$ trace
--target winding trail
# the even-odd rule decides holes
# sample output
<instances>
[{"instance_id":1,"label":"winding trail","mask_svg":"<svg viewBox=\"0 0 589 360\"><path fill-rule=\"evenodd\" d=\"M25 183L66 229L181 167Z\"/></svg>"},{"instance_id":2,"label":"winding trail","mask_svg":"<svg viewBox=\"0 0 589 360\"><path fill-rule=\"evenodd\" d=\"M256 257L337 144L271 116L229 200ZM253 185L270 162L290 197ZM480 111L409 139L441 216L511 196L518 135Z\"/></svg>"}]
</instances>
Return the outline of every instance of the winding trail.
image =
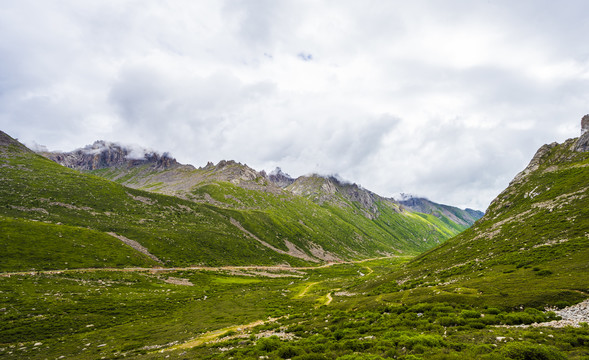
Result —
<instances>
[{"instance_id":1,"label":"winding trail","mask_svg":"<svg viewBox=\"0 0 589 360\"><path fill-rule=\"evenodd\" d=\"M313 283L309 283L296 297L296 298L300 298L306 295L306 294L311 287L319 283L320 282L311 282Z\"/></svg>"},{"instance_id":2,"label":"winding trail","mask_svg":"<svg viewBox=\"0 0 589 360\"><path fill-rule=\"evenodd\" d=\"M266 320L258 320L248 324L242 325L234 325L224 328L207 332L196 337L186 342L166 348L159 350L159 352L171 351L175 350L192 348L200 345L214 341L231 331L243 333L247 330L260 325L263 325L270 322L274 322L280 319L284 318L284 316L276 318L269 318Z\"/></svg>"},{"instance_id":3,"label":"winding trail","mask_svg":"<svg viewBox=\"0 0 589 360\"><path fill-rule=\"evenodd\" d=\"M351 261L335 262L329 262L321 265L315 266L293 267L281 265L269 266L224 266L216 267L200 266L178 267L150 267L152 268L142 267L114 268L87 268L67 269L45 270L37 270L10 272L4 272L0 273L0 277L9 277L15 275L35 275L86 272L108 271L115 272L149 272L153 273L198 270L211 271L232 271L249 270L295 272L305 270L312 270L330 267L335 265L352 264L356 264L369 261L393 258L397 256L391 256L387 257L382 257ZM372 269L366 266L372 274Z\"/></svg>"},{"instance_id":4,"label":"winding trail","mask_svg":"<svg viewBox=\"0 0 589 360\"><path fill-rule=\"evenodd\" d=\"M322 305L329 305L333 300L331 293L331 292L326 295L326 300L324 304Z\"/></svg>"}]
</instances>

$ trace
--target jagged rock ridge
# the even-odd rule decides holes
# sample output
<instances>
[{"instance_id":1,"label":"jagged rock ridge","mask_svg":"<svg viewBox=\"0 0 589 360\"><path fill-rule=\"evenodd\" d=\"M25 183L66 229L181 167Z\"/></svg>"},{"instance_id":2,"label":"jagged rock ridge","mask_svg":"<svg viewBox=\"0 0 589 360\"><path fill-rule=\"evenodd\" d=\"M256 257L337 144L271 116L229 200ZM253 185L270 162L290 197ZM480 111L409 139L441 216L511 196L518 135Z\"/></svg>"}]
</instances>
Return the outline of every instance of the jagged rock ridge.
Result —
<instances>
[{"instance_id":1,"label":"jagged rock ridge","mask_svg":"<svg viewBox=\"0 0 589 360\"><path fill-rule=\"evenodd\" d=\"M325 176L314 174L299 177L295 179L278 168L268 174L264 171L257 171L244 164L229 160L221 160L216 165L210 162L205 166L197 169L190 165L181 165L165 153L161 155L153 152L103 141L98 141L93 144L67 153L44 153L45 156L65 166L78 170L91 172L130 187L157 192L199 202L207 202L219 206L230 202L232 207L249 208L229 194L220 199L210 195L207 190L201 191L195 190L219 182L227 182L247 190L260 191L276 194L290 194L306 198L320 205L327 205L350 209L354 212L372 220L380 216L379 204L396 213L408 210L432 214L441 219L449 217L451 221L461 226L470 226L483 214L475 211L469 212L448 206L443 207L431 201L427 210L401 206L395 199L382 197L356 184L341 180L337 175Z\"/></svg>"},{"instance_id":2,"label":"jagged rock ridge","mask_svg":"<svg viewBox=\"0 0 589 360\"><path fill-rule=\"evenodd\" d=\"M60 164L73 169L80 170L94 170L112 167L125 166L131 166L143 164L150 164L159 169L167 169L179 163L167 153L161 154L148 150L128 147L115 143L99 140L90 145L84 147L70 152L61 153L57 152L46 152L41 154Z\"/></svg>"}]
</instances>

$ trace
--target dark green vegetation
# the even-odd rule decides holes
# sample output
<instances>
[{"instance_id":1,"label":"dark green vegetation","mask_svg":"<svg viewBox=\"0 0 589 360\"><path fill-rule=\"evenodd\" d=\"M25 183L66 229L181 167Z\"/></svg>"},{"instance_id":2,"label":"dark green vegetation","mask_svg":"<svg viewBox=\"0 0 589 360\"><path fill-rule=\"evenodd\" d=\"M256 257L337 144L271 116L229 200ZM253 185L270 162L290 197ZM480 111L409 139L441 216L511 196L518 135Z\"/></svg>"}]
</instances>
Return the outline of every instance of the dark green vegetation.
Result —
<instances>
[{"instance_id":1,"label":"dark green vegetation","mask_svg":"<svg viewBox=\"0 0 589 360\"><path fill-rule=\"evenodd\" d=\"M8 359L123 359L503 359L585 359L589 357L589 324L578 327L519 327L557 319L556 312L544 311L547 306L560 308L580 302L589 296L588 209L589 153L572 152L576 139L563 144L543 147L525 171L494 201L485 217L469 229L425 254L319 267L290 268L274 267L138 270L121 268L154 261L140 254L110 254L111 248L119 246L106 231L138 240L161 259L180 264L183 254L173 246L190 247L192 243L178 234L186 234L191 225L208 230L218 242L240 241L236 246L248 246L254 236L278 248L282 244L273 237L306 227L326 226L329 236L351 236L346 231L363 228L343 221L345 216L357 216L354 220L390 225L397 218L378 207L390 205L360 199L355 204L345 192L308 193L321 198L316 203L302 196L299 201L314 207L307 208L271 192L261 192L224 182L209 183L194 189L191 196L213 199L203 203L135 190L67 169L20 150L0 158L2 182L2 240L17 238L20 245L5 248L15 253L26 250L26 230L62 242L66 250L42 261L43 249L58 249L54 244L39 242L41 248L24 254L31 257L22 268L35 267L37 271L0 277L0 357ZM245 249L206 248L218 243L198 242L218 264L263 263L265 258L307 262L262 246L250 250L261 257L251 261ZM76 267L120 267L116 269L39 271L76 260ZM302 224L282 215L280 206L294 206L305 219ZM93 257L76 247L92 243L102 255ZM433 215L399 212L399 216L443 221ZM4 255L1 261L3 271L20 266ZM64 191L54 190L60 183L76 201L68 202ZM50 174L47 178L26 169L42 169ZM364 212L380 215L376 221ZM325 179L314 179L322 187Z\"/></svg>"},{"instance_id":2,"label":"dark green vegetation","mask_svg":"<svg viewBox=\"0 0 589 360\"><path fill-rule=\"evenodd\" d=\"M121 236L139 243L165 266L279 264L301 265L321 262L386 256L390 254L415 254L438 244L466 227L447 223L433 216L399 210L397 205L379 200L373 202L378 215L366 217L359 203L342 197L340 206L331 202L320 205L304 197L294 195L255 177L255 172L233 162L200 170L189 167L172 168L181 171L189 171L192 179L212 178L173 196L129 188L105 179L66 168L32 152L3 133L0 152L0 224L4 229L31 227L26 232L26 239L0 234L0 247L7 248L0 257L8 259L17 253L25 255L30 244L35 243L38 249L31 259L22 258L15 268L10 261L1 261L3 270L30 270L44 268L65 268L107 266L134 266L155 264L144 256L123 254L116 260L97 254L84 256L94 252L86 245L97 240L104 246L113 246L114 236ZM260 183L274 191L263 191L258 188L238 186L231 179L249 179L246 183ZM68 262L64 257L79 250L81 254L76 261ZM136 171L144 175L145 163L129 169L130 175ZM53 242L43 236L45 230L59 237L59 242ZM33 220L45 223L46 228L27 220ZM40 254L46 254L42 262L38 262ZM160 169L159 174L165 178L167 173ZM57 245L61 254L53 252ZM168 188L176 183L168 181Z\"/></svg>"},{"instance_id":3,"label":"dark green vegetation","mask_svg":"<svg viewBox=\"0 0 589 360\"><path fill-rule=\"evenodd\" d=\"M5 240L0 246L1 259L0 271L46 270L64 268L140 266L138 267L151 267L159 264L142 253L136 251L112 236L96 231L78 227L49 224L25 220L6 218L0 217L0 233Z\"/></svg>"},{"instance_id":4,"label":"dark green vegetation","mask_svg":"<svg viewBox=\"0 0 589 360\"><path fill-rule=\"evenodd\" d=\"M0 357L8 359L41 359L50 358L81 359L162 359L258 359L265 356L269 359L526 359L582 359L589 355L589 327L556 329L496 327L501 324L524 324L555 319L554 313L545 313L533 307L515 310L499 306L489 306L484 300L475 305L447 302L438 297L427 303L410 304L387 301L386 297L363 293L367 280L377 280L401 266L403 261L391 259L292 272L272 271L287 276L275 278L261 276L260 270L148 272L71 272L0 277Z\"/></svg>"}]
</instances>

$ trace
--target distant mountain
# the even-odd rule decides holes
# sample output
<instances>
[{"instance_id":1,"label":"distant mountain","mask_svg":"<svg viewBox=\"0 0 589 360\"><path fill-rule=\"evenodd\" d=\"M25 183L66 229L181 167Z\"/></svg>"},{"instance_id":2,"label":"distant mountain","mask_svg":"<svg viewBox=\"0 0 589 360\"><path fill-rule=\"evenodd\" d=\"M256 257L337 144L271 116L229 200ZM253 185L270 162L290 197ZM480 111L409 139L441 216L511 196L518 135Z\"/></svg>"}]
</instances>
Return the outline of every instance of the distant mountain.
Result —
<instances>
[{"instance_id":1,"label":"distant mountain","mask_svg":"<svg viewBox=\"0 0 589 360\"><path fill-rule=\"evenodd\" d=\"M414 197L409 197L399 201L399 203L408 208L414 211L433 215L439 218L448 218L456 223L469 226L479 219L484 216L484 212L467 208L464 210L451 206L439 204L436 203L424 198Z\"/></svg>"},{"instance_id":2,"label":"distant mountain","mask_svg":"<svg viewBox=\"0 0 589 360\"><path fill-rule=\"evenodd\" d=\"M69 153L42 153L47 157L65 166L94 174L130 187L176 196L197 201L208 201L215 204L235 204L225 198L215 199L202 188L217 182L227 182L245 189L268 192L275 194L286 192L306 198L320 205L351 206L368 218L375 219L380 215L376 202L386 203L394 212L401 212L400 203L393 199L386 199L355 184L348 183L333 176L310 175L292 178L278 167L268 175L263 171L258 172L244 164L224 160L215 165L210 162L204 167L197 169L190 165L180 165L172 158L163 167L161 163L162 159L168 159L167 155L161 156L154 152L134 150L135 153L146 154L143 158L128 159L130 152L126 146L100 141ZM471 225L482 216L482 212L471 210L461 210L457 208L439 204L423 199L429 207L414 207L404 204L406 210L433 215L444 222L456 231L460 231ZM238 204L245 204L242 199Z\"/></svg>"},{"instance_id":3,"label":"distant mountain","mask_svg":"<svg viewBox=\"0 0 589 360\"><path fill-rule=\"evenodd\" d=\"M268 176L268 179L273 183L278 186L282 188L284 188L294 183L295 181L296 180L289 175L283 172L281 168L277 167L276 169L271 172Z\"/></svg>"},{"instance_id":4,"label":"distant mountain","mask_svg":"<svg viewBox=\"0 0 589 360\"><path fill-rule=\"evenodd\" d=\"M444 241L467 227L459 224L450 225L436 217L404 209L391 199L384 199L355 185L342 183L335 179L316 176L299 178L284 189L271 181L268 175L233 161L223 161L200 168L180 164L168 156L102 141L69 153L43 155L64 163L65 167L31 151L2 132L0 139L0 244L0 265L4 271L88 267L283 264L297 265L375 257L399 254L416 254ZM305 195L296 195L300 191L311 191ZM315 191L312 182L319 186Z\"/></svg>"},{"instance_id":5,"label":"distant mountain","mask_svg":"<svg viewBox=\"0 0 589 360\"><path fill-rule=\"evenodd\" d=\"M117 143L102 141L97 141L92 144L71 152L62 153L54 152L43 152L42 154L50 159L67 167L78 170L94 170L112 167L118 167L125 166L127 167L145 164L149 164L158 169L165 169L179 165L176 160L172 158L166 153L162 155L152 151L135 147L124 146Z\"/></svg>"},{"instance_id":6,"label":"distant mountain","mask_svg":"<svg viewBox=\"0 0 589 360\"><path fill-rule=\"evenodd\" d=\"M585 127L580 138L570 139L562 144L553 143L541 147L527 166L491 204L484 217L470 228L439 246L417 257L385 287L399 284L414 289L414 294L423 294L414 301L422 300L425 294L435 294L438 301L442 298L454 302L478 302L483 297L489 302L502 306L527 306L540 307L577 302L589 296L589 202L589 133ZM415 207L426 212L428 205L418 202ZM589 127L589 116L585 116L583 125Z\"/></svg>"}]
</instances>

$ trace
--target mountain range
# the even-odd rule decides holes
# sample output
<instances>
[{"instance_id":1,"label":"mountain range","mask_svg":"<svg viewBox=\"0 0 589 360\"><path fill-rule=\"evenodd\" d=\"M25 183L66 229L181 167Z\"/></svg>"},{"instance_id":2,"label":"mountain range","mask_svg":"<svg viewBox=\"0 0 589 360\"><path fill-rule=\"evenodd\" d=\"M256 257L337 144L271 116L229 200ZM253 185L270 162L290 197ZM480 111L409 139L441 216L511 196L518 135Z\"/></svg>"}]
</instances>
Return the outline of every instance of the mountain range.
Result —
<instances>
[{"instance_id":1,"label":"mountain range","mask_svg":"<svg viewBox=\"0 0 589 360\"><path fill-rule=\"evenodd\" d=\"M61 232L62 238L48 247L43 264L24 260L19 263L20 269L74 267L71 261L61 261L60 254L73 251L79 242L98 237L109 247L121 243L137 245L129 250L141 248L143 252L135 253L127 265L148 264L155 266L304 264L418 253L439 244L468 227L482 214L428 202L429 207L421 213L392 199L379 196L355 184L346 183L335 178L313 175L293 179L278 170L269 175L233 161L223 161L200 168L180 164L168 155L135 149L104 141L67 153L44 153L41 157L2 132L1 141L2 164L0 171L3 181L0 212L4 226L19 228L45 228L45 232ZM89 249L90 244L83 244L86 248L77 251L80 260L77 266L109 266L111 254L99 260ZM24 240L19 243L10 242L13 252L4 252L4 257L14 259L15 253L31 251Z\"/></svg>"},{"instance_id":2,"label":"mountain range","mask_svg":"<svg viewBox=\"0 0 589 360\"><path fill-rule=\"evenodd\" d=\"M589 351L589 115L583 118L581 137L542 146L524 170L494 200L482 218L472 222L480 213L437 204L426 199L407 197L397 200L383 197L332 176L309 175L294 179L278 169L267 175L231 160L199 168L179 164L169 156L102 142L68 153L38 155L7 135L0 132L0 358L142 359L179 358L212 359L423 359L544 360L587 359ZM53 157L65 167L43 156Z\"/></svg>"}]
</instances>

